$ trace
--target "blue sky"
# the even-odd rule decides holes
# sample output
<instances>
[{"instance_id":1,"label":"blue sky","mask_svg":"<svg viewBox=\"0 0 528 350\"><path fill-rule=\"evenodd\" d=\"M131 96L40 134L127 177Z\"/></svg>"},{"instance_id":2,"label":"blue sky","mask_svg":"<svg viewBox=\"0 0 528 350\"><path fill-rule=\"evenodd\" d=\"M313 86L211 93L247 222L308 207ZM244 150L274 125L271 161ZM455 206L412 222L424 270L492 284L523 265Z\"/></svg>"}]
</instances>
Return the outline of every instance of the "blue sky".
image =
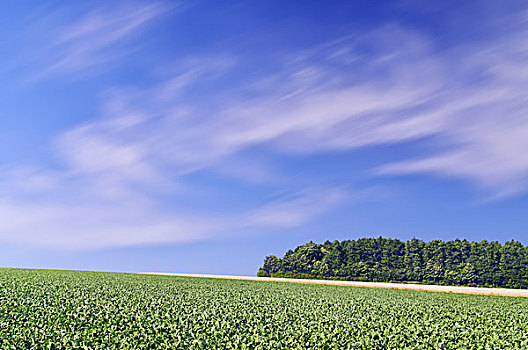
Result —
<instances>
[{"instance_id":1,"label":"blue sky","mask_svg":"<svg viewBox=\"0 0 528 350\"><path fill-rule=\"evenodd\" d=\"M517 240L528 245L526 210L528 206L528 10L516 2L481 1L428 3L409 1L306 2L302 1L156 2L58 2L16 1L1 13L0 116L0 260L1 266L126 271L159 271L255 274L265 255L278 254L305 242L377 236L426 239Z\"/></svg>"}]
</instances>

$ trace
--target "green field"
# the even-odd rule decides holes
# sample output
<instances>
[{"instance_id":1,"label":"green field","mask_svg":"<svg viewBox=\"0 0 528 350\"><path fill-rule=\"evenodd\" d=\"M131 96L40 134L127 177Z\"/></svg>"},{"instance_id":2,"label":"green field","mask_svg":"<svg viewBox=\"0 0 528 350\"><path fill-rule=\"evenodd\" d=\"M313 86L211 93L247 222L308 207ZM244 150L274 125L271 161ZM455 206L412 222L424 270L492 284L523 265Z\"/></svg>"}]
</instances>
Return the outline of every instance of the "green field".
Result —
<instances>
[{"instance_id":1,"label":"green field","mask_svg":"<svg viewBox=\"0 0 528 350\"><path fill-rule=\"evenodd\" d=\"M0 349L457 349L528 349L528 299L500 297L460 295L425 292L314 285L105 273L0 269Z\"/></svg>"}]
</instances>

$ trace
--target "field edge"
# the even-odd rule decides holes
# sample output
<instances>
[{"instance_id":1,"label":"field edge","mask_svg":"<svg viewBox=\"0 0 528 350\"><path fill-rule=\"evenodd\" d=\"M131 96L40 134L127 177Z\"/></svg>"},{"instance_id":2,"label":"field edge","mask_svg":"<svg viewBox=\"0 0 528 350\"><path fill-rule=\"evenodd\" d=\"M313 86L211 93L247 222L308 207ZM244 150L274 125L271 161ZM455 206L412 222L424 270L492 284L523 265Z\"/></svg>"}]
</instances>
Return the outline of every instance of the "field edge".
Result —
<instances>
[{"instance_id":1,"label":"field edge","mask_svg":"<svg viewBox=\"0 0 528 350\"><path fill-rule=\"evenodd\" d=\"M355 287L372 288L378 288L404 290L411 290L431 292L453 293L458 294L481 295L495 296L516 297L528 297L528 289L485 288L481 287L468 287L452 286L430 285L417 284L395 283L373 282L345 281L324 280L304 279L277 278L269 277L242 276L228 275L202 274L175 273L153 272L141 272L137 274L149 275L201 278L236 280L273 282L311 284Z\"/></svg>"}]
</instances>

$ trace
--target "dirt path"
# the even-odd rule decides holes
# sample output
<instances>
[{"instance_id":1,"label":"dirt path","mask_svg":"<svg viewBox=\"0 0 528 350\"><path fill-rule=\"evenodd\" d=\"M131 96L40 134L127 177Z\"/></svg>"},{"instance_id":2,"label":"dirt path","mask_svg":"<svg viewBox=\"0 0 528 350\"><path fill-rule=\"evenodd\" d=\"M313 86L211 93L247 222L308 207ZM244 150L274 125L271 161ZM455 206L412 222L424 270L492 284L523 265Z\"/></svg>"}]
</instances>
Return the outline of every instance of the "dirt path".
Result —
<instances>
[{"instance_id":1,"label":"dirt path","mask_svg":"<svg viewBox=\"0 0 528 350\"><path fill-rule=\"evenodd\" d=\"M435 285L407 284L399 283L364 282L348 281L319 280L301 279L275 278L244 276L218 275L198 274L167 273L145 272L141 274L187 277L206 278L223 279L256 281L279 282L313 284L334 285L360 287L381 288L395 289L412 290L452 293L469 294L518 297L528 297L528 289L523 289L484 288L474 287L441 286Z\"/></svg>"}]
</instances>

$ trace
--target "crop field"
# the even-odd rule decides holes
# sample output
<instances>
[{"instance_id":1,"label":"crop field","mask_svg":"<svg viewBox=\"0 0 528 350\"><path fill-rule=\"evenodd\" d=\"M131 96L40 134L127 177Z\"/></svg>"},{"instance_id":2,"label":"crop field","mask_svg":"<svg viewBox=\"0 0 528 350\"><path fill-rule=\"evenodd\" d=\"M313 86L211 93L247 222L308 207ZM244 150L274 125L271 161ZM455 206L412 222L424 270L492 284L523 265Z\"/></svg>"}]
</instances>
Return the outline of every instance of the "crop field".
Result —
<instances>
[{"instance_id":1,"label":"crop field","mask_svg":"<svg viewBox=\"0 0 528 350\"><path fill-rule=\"evenodd\" d=\"M413 291L298 284L125 274L34 270L0 269L0 349L528 349L528 298L464 295Z\"/></svg>"}]
</instances>

